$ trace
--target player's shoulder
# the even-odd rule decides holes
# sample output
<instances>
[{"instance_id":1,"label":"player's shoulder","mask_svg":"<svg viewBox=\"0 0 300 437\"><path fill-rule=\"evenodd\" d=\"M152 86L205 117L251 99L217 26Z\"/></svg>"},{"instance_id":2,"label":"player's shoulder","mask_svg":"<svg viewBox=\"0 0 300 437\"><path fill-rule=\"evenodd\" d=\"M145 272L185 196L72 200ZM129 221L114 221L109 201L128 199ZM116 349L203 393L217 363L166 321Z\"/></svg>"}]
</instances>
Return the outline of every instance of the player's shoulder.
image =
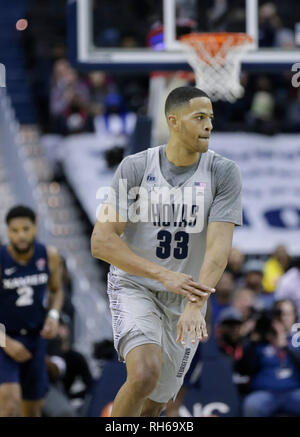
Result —
<instances>
[{"instance_id":1,"label":"player's shoulder","mask_svg":"<svg viewBox=\"0 0 300 437\"><path fill-rule=\"evenodd\" d=\"M133 154L126 156L121 162L118 169L117 173L119 177L125 177L131 180L140 181L144 174L147 166L148 154L148 149L143 150L143 151ZM156 148L152 148L149 150L153 150Z\"/></svg>"},{"instance_id":2,"label":"player's shoulder","mask_svg":"<svg viewBox=\"0 0 300 437\"><path fill-rule=\"evenodd\" d=\"M139 176L143 174L145 170L146 166L147 158L147 150L145 150L140 152L126 156L121 162L117 170L116 175L119 178L126 178L129 180L139 178Z\"/></svg>"},{"instance_id":3,"label":"player's shoulder","mask_svg":"<svg viewBox=\"0 0 300 437\"><path fill-rule=\"evenodd\" d=\"M56 247L51 245L47 245L46 248L48 260L48 266L50 273L51 274L60 269L62 260L60 255L59 252Z\"/></svg>"},{"instance_id":4,"label":"player's shoulder","mask_svg":"<svg viewBox=\"0 0 300 437\"><path fill-rule=\"evenodd\" d=\"M233 172L239 171L239 167L237 163L234 161L219 154L215 152L213 152L212 163L212 172L216 174L218 173L222 173L223 174L228 172L235 171Z\"/></svg>"},{"instance_id":5,"label":"player's shoulder","mask_svg":"<svg viewBox=\"0 0 300 437\"><path fill-rule=\"evenodd\" d=\"M146 163L147 157L147 151L148 149L143 150L143 151L135 153L136 154L131 154L123 158L122 162L121 160L121 165L128 165L136 166Z\"/></svg>"},{"instance_id":6,"label":"player's shoulder","mask_svg":"<svg viewBox=\"0 0 300 437\"><path fill-rule=\"evenodd\" d=\"M48 246L45 246L47 254L49 261L53 261L61 259L60 258L60 256L58 250L55 246L50 245L46 245Z\"/></svg>"},{"instance_id":7,"label":"player's shoulder","mask_svg":"<svg viewBox=\"0 0 300 437\"><path fill-rule=\"evenodd\" d=\"M147 148L142 151L135 153L136 154L131 154L123 158L123 161L122 159L121 164L126 163L126 164L131 163L134 165L138 165L142 163L146 163L148 156L149 152L154 152L160 150L165 145L159 145L159 146L148 148Z\"/></svg>"}]
</instances>

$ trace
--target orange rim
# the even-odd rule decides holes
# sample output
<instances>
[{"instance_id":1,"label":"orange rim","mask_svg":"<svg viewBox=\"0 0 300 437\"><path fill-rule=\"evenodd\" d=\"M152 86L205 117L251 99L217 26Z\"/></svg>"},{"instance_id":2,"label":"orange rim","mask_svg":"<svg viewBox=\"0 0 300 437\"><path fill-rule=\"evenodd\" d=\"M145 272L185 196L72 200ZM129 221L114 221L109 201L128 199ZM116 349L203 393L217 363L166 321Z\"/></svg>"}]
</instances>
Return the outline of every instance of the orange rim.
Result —
<instances>
[{"instance_id":1,"label":"orange rim","mask_svg":"<svg viewBox=\"0 0 300 437\"><path fill-rule=\"evenodd\" d=\"M223 58L227 53L220 54L220 49L226 41L230 40L229 48L235 47L240 45L249 44L253 42L253 38L245 33L223 32L218 33L192 33L184 35L180 37L180 41L189 45L196 49L200 57L204 57L198 43L200 42L205 45L205 47L213 58L218 52Z\"/></svg>"}]
</instances>

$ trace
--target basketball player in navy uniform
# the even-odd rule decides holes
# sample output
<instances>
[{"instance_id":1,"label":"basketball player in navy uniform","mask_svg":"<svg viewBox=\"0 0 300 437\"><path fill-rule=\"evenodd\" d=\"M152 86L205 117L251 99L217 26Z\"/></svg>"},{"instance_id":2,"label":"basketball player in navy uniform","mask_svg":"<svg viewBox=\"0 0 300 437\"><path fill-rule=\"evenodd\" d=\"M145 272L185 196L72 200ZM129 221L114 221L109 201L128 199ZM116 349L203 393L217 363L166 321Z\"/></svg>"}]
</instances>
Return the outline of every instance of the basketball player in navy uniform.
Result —
<instances>
[{"instance_id":1,"label":"basketball player in navy uniform","mask_svg":"<svg viewBox=\"0 0 300 437\"><path fill-rule=\"evenodd\" d=\"M120 164L115 174L112 185L116 196L110 195L101 207L91 240L92 255L111 264L108 280L108 292L113 323L114 343L120 360L126 363L127 379L115 398L112 411L114 417L159 416L168 401L175 399L200 341L207 338L205 316L208 298L224 272L231 248L234 225L242 225L241 188L241 178L238 166L233 162L208 149L213 123L213 108L210 98L202 90L192 87L180 87L173 90L166 99L165 112L170 132L169 143L126 157Z\"/></svg>"},{"instance_id":2,"label":"basketball player in navy uniform","mask_svg":"<svg viewBox=\"0 0 300 437\"><path fill-rule=\"evenodd\" d=\"M51 246L45 246L36 240L36 234L37 230L35 213L29 208L24 206L16 206L9 211L6 217L8 232L9 244L0 248L0 265L1 273L0 296L0 323L5 326L6 336L6 343L0 347L0 417L16 417L20 416L31 417L40 417L44 398L48 389L48 379L45 361L47 349L47 340L56 337L59 317L63 302L63 294L61 282L61 270L60 257L56 249Z\"/></svg>"}]
</instances>

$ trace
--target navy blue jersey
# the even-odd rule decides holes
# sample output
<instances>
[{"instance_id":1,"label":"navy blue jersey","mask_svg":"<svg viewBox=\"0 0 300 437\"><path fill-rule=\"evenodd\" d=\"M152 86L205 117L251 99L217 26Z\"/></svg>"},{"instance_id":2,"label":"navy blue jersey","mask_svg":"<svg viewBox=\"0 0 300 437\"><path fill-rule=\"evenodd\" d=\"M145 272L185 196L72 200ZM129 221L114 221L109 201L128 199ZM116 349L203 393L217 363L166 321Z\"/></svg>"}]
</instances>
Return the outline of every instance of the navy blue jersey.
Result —
<instances>
[{"instance_id":1,"label":"navy blue jersey","mask_svg":"<svg viewBox=\"0 0 300 437\"><path fill-rule=\"evenodd\" d=\"M30 332L34 332L38 331L42 328L46 314L47 294L47 285L49 277L49 272L47 252L45 246L35 241L33 256L26 265L22 265L13 259L7 250L6 246L0 246L0 264L1 274L0 297L0 323L5 325L7 334L17 333L24 329Z\"/></svg>"}]
</instances>

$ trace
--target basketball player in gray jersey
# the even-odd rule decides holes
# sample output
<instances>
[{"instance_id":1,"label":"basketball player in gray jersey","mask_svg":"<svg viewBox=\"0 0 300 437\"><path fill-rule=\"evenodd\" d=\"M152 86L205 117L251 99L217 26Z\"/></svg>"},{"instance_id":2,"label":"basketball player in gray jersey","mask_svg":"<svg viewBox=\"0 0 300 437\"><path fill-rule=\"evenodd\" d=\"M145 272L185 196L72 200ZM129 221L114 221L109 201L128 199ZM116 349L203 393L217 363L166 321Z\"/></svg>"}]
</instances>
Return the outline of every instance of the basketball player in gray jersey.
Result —
<instances>
[{"instance_id":1,"label":"basketball player in gray jersey","mask_svg":"<svg viewBox=\"0 0 300 437\"><path fill-rule=\"evenodd\" d=\"M225 269L231 247L234 225L242 225L241 186L240 171L235 163L207 149L212 128L213 112L211 100L203 91L192 87L180 87L172 91L166 100L165 111L170 133L169 143L124 158L113 179L112 188L116 194L108 197L102 206L91 239L92 255L111 264L108 280L108 292L113 322L114 342L120 360L126 362L127 380L118 393L114 402L112 413L113 417L159 416L168 401L176 398L199 342L207 337L205 318L207 300L214 289Z\"/></svg>"}]
</instances>

